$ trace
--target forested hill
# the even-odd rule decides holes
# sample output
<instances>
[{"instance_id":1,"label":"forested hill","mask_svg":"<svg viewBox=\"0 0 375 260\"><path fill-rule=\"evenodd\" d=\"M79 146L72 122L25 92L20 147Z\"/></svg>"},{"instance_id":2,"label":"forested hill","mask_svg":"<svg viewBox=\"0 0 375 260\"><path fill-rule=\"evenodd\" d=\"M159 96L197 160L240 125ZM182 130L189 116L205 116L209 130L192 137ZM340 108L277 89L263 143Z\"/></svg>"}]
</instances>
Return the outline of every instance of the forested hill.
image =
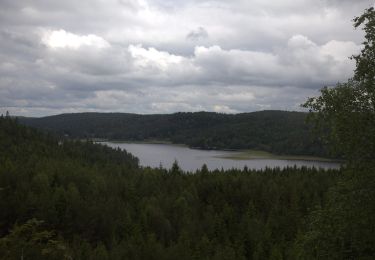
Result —
<instances>
[{"instance_id":1,"label":"forested hill","mask_svg":"<svg viewBox=\"0 0 375 260\"><path fill-rule=\"evenodd\" d=\"M87 113L65 114L40 118L20 118L20 122L32 126L76 138L102 138L114 140L142 141L149 140L164 140L188 145L192 147L207 149L258 149L280 154L309 155L327 156L322 146L312 134L305 121L307 113L298 112L274 111L261 111L252 113L230 114L223 114L208 112L142 115L123 113Z\"/></svg>"},{"instance_id":2,"label":"forested hill","mask_svg":"<svg viewBox=\"0 0 375 260\"><path fill-rule=\"evenodd\" d=\"M310 233L306 233L306 239L300 236L310 229L305 220L314 208L322 208L328 189L341 179L341 172L334 170L328 171L304 168L268 169L263 171L235 170L209 172L206 166L192 174L182 172L176 163L170 170L162 169L138 168L136 159L124 151L116 150L97 144L81 141L60 140L25 126L18 125L12 118L0 118L0 209L0 259L91 259L95 260L124 259L263 259L314 259L310 252Z\"/></svg>"}]
</instances>

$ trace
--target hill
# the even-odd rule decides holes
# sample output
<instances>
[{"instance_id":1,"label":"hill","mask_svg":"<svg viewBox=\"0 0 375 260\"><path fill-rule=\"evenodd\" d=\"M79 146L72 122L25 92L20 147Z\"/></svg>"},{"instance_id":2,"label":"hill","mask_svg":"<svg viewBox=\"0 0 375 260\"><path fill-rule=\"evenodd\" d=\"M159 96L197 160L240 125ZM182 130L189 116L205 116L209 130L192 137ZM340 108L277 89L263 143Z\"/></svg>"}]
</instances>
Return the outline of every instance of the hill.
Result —
<instances>
[{"instance_id":1,"label":"hill","mask_svg":"<svg viewBox=\"0 0 375 260\"><path fill-rule=\"evenodd\" d=\"M327 152L317 138L313 137L310 127L305 122L307 114L300 112L272 111L262 111L253 113L229 114L223 114L207 112L143 115L122 113L86 113L64 114L39 118L20 118L20 122L27 125L75 138L101 138L113 140L139 141L160 140L184 144L193 147L204 149L253 149L262 150L278 154L327 156Z\"/></svg>"}]
</instances>

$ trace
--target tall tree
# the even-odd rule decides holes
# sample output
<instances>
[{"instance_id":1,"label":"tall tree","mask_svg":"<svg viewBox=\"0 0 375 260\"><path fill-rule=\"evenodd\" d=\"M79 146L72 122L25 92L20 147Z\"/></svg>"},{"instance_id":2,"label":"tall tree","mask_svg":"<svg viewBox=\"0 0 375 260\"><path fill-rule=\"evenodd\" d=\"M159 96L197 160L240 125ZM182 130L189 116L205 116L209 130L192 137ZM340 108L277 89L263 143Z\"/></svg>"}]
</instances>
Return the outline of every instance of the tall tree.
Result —
<instances>
[{"instance_id":1,"label":"tall tree","mask_svg":"<svg viewBox=\"0 0 375 260\"><path fill-rule=\"evenodd\" d=\"M363 48L359 54L352 57L356 62L356 67L353 78L332 88L324 87L319 97L311 98L303 105L309 109L317 127L321 129L330 145L347 159L347 165L343 179L335 188L331 189L325 206L310 215L310 225L308 230L299 241L301 253L298 258L309 259L375 259L375 224L373 220L375 213L375 78L375 8L369 8L360 16L354 19L355 28L362 26L365 33L365 40L363 44Z\"/></svg>"},{"instance_id":2,"label":"tall tree","mask_svg":"<svg viewBox=\"0 0 375 260\"><path fill-rule=\"evenodd\" d=\"M375 11L373 7L365 10L364 14L354 19L354 24L355 28L362 26L365 33L365 40L363 43L363 48L359 54L351 57L356 61L356 66L354 77L350 79L345 83L339 83L333 88L324 87L319 97L310 98L303 106L309 109L316 125L321 130L321 133L325 133L326 141L335 153L339 153L349 160L350 163L360 164L373 162L375 154L375 48Z\"/></svg>"}]
</instances>

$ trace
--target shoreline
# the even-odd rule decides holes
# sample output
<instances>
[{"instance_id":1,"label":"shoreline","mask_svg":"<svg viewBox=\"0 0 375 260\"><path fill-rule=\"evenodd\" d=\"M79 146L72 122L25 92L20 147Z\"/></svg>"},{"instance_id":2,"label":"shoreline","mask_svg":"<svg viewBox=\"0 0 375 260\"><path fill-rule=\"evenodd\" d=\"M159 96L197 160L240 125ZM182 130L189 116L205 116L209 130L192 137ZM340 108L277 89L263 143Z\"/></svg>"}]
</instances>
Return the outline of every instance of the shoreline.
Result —
<instances>
[{"instance_id":1,"label":"shoreline","mask_svg":"<svg viewBox=\"0 0 375 260\"><path fill-rule=\"evenodd\" d=\"M331 163L343 163L344 161L336 159L327 158L314 156L304 155L283 155L273 154L265 151L257 150L238 150L234 152L236 154L230 154L221 156L217 156L217 158L227 159L238 160L246 160L259 159L257 160L266 159L285 160L308 161L328 162Z\"/></svg>"},{"instance_id":2,"label":"shoreline","mask_svg":"<svg viewBox=\"0 0 375 260\"><path fill-rule=\"evenodd\" d=\"M253 160L257 159L259 160L264 159L287 160L310 161L314 161L336 163L343 163L343 160L327 158L315 156L305 155L281 155L275 154L265 151L260 150L244 149L219 149L206 149L198 147L190 147L185 144L177 144L167 140L145 140L141 141L123 140L109 140L102 139L98 140L92 140L99 143L103 142L114 143L137 144L150 144L169 145L181 147L185 147L190 149L212 151L222 151L228 154L221 155L213 157L224 159L241 160Z\"/></svg>"}]
</instances>

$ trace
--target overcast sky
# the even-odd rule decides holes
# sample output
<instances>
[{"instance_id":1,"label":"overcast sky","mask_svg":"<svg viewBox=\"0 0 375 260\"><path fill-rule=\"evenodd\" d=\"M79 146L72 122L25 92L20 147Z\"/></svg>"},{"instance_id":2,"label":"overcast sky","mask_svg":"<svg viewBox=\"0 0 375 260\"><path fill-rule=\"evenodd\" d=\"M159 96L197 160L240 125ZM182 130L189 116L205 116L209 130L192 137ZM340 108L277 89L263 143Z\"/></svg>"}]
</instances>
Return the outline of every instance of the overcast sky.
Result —
<instances>
[{"instance_id":1,"label":"overcast sky","mask_svg":"<svg viewBox=\"0 0 375 260\"><path fill-rule=\"evenodd\" d=\"M269 109L301 110L300 105L309 96L315 96L322 87L344 81L353 75L354 63L348 57L360 51L363 35L361 30L353 30L352 19L362 13L364 9L374 5L374 1L364 0L149 0L0 0L0 113L9 110L12 115L40 116L71 112L95 111L106 112L155 113L168 113L180 111L212 111L228 113L246 112Z\"/></svg>"}]
</instances>

